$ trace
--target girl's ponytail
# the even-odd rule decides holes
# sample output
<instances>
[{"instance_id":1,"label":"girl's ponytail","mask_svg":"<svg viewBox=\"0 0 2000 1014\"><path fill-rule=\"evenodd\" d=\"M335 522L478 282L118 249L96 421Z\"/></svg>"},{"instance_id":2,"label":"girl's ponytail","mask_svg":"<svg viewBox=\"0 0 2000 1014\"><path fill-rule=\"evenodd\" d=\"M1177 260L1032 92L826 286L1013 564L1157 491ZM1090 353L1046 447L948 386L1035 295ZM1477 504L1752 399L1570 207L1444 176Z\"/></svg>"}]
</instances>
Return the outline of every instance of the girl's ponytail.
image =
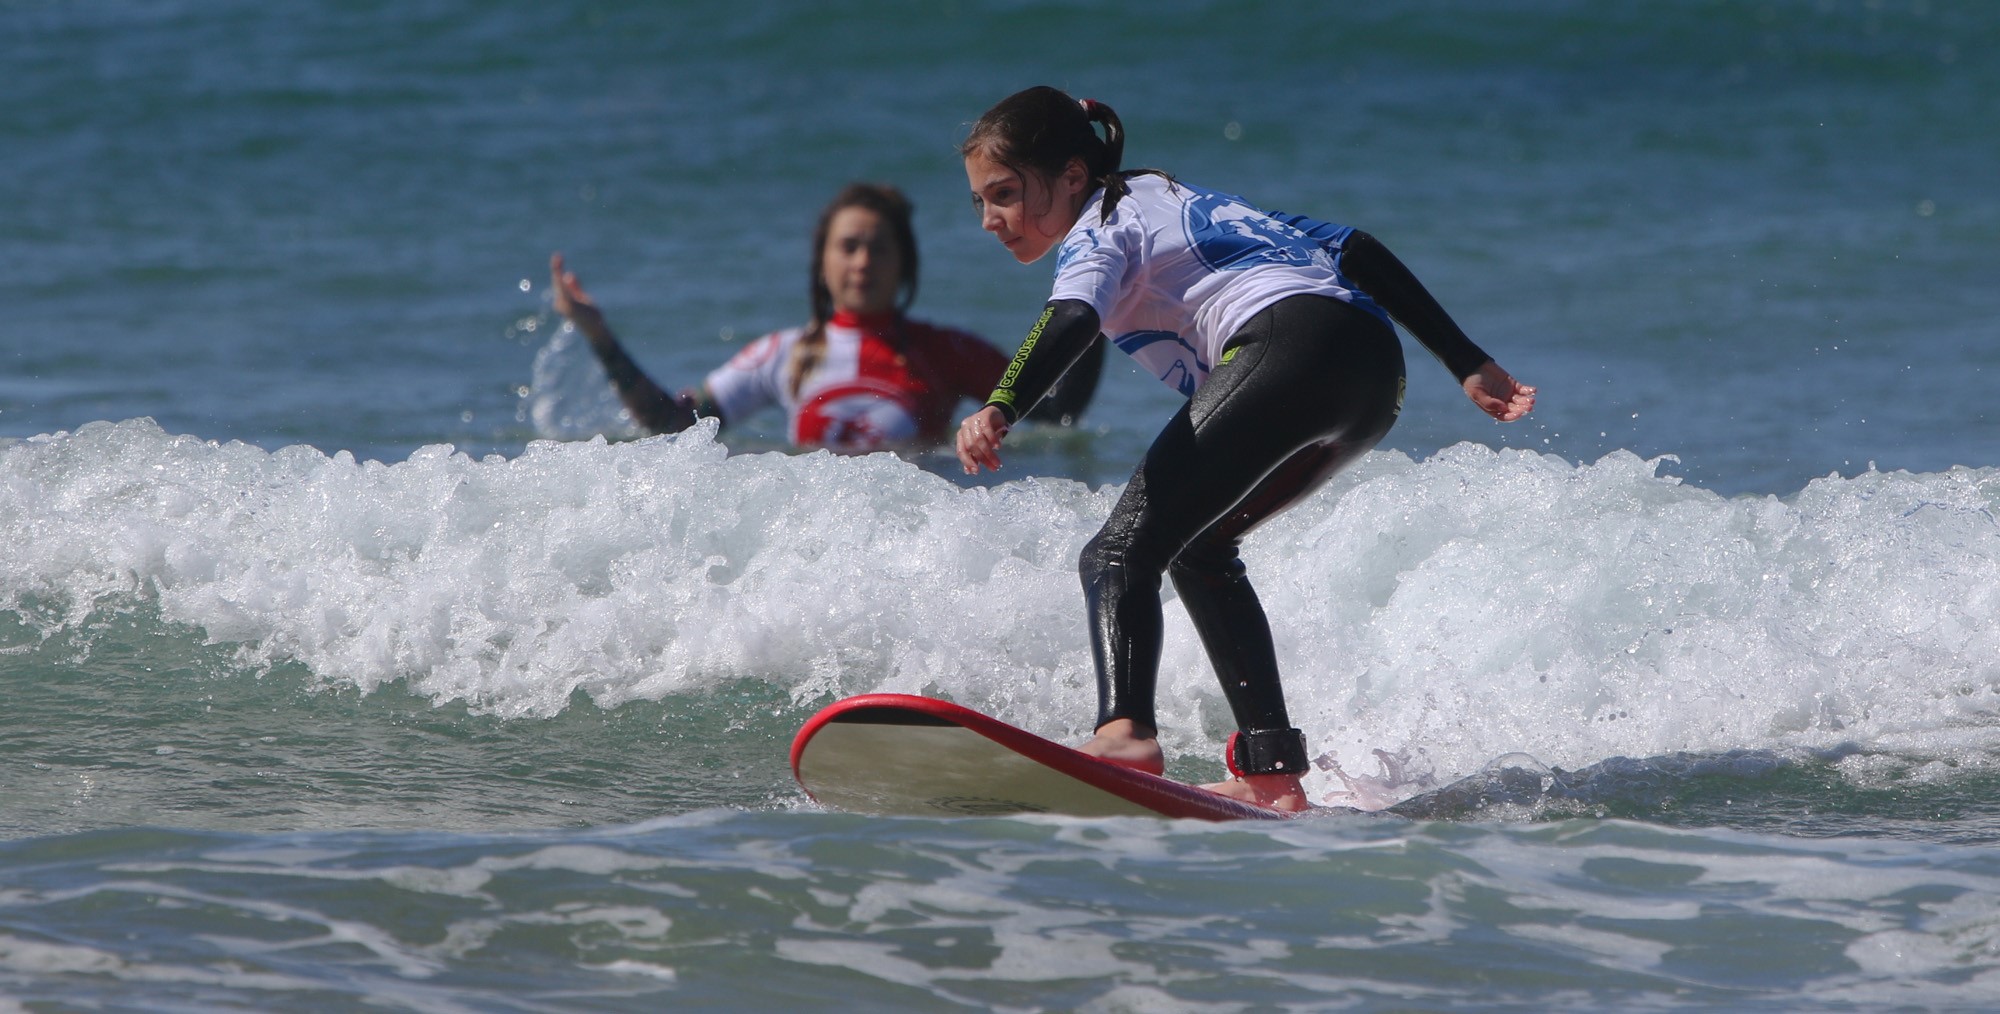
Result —
<instances>
[{"instance_id":1,"label":"girl's ponytail","mask_svg":"<svg viewBox=\"0 0 2000 1014\"><path fill-rule=\"evenodd\" d=\"M1099 156L1092 168L1092 175L1098 178L1117 173L1121 165L1124 142L1122 124L1114 110L1108 105L1093 99L1084 99L1078 102L1088 122L1099 124L1103 127L1104 135L1097 145Z\"/></svg>"},{"instance_id":2,"label":"girl's ponytail","mask_svg":"<svg viewBox=\"0 0 2000 1014\"><path fill-rule=\"evenodd\" d=\"M1093 182L1106 192L1101 207L1101 223L1108 220L1117 202L1131 190L1126 182L1127 174L1121 171L1124 137L1122 123L1111 106L1093 99L1082 99L1079 104L1084 114L1086 124L1099 124L1103 129L1103 138L1097 138L1094 131L1089 132L1098 156L1095 161L1086 160Z\"/></svg>"}]
</instances>

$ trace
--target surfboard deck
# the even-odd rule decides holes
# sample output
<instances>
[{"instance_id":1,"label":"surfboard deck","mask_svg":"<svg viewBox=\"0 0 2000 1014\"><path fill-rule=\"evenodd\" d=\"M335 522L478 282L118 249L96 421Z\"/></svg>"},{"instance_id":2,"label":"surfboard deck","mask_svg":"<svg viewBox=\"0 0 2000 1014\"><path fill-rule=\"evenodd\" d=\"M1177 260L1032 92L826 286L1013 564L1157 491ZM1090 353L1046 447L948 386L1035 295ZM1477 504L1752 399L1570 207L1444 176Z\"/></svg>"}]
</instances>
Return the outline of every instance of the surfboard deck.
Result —
<instances>
[{"instance_id":1,"label":"surfboard deck","mask_svg":"<svg viewBox=\"0 0 2000 1014\"><path fill-rule=\"evenodd\" d=\"M1026 813L1043 813L1085 817L1144 816L1214 820L1287 820L1297 815L1231 799L1198 787L1106 762L946 700L898 694L868 694L841 700L821 710L802 726L792 745L791 764L801 786L815 801L831 809L881 815L932 816L989 816Z\"/></svg>"}]
</instances>

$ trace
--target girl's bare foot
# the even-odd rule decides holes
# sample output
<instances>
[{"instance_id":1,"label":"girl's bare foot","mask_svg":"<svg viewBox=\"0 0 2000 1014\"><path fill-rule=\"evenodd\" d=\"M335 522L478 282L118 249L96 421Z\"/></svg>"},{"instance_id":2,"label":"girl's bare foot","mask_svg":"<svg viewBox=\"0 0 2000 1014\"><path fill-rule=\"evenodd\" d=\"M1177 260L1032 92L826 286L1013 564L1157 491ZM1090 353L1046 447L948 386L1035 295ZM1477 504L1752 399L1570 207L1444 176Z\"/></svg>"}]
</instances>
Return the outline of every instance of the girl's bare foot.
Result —
<instances>
[{"instance_id":1,"label":"girl's bare foot","mask_svg":"<svg viewBox=\"0 0 2000 1014\"><path fill-rule=\"evenodd\" d=\"M1310 808L1300 777L1288 774L1267 774L1263 775L1248 775L1222 782L1203 785L1202 788L1230 798L1252 803L1287 812L1300 812Z\"/></svg>"},{"instance_id":2,"label":"girl's bare foot","mask_svg":"<svg viewBox=\"0 0 2000 1014\"><path fill-rule=\"evenodd\" d=\"M1092 739L1077 748L1081 752L1123 766L1158 775L1164 775L1164 753L1158 743L1156 730L1142 729L1129 719L1116 719L1099 728Z\"/></svg>"}]
</instances>

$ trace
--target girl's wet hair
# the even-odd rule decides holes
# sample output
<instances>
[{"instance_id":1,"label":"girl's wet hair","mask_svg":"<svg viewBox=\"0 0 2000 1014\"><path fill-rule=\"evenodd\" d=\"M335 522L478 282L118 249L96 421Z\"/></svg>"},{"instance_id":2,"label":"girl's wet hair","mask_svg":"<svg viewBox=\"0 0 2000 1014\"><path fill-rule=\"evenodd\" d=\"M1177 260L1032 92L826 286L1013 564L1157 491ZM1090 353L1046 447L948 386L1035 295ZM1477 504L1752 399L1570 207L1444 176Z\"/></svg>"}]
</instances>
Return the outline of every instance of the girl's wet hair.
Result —
<instances>
[{"instance_id":1,"label":"girl's wet hair","mask_svg":"<svg viewBox=\"0 0 2000 1014\"><path fill-rule=\"evenodd\" d=\"M1038 179L1051 180L1061 175L1072 159L1080 160L1092 185L1087 193L1102 187L1105 192L1100 219L1107 222L1118 200L1130 191L1126 181L1130 176L1147 173L1168 176L1154 169L1121 170L1125 134L1118 116L1108 104L1087 99L1080 102L1053 86L1035 86L1008 96L980 117L959 149L963 158L978 153L1024 177L1032 172Z\"/></svg>"},{"instance_id":2,"label":"girl's wet hair","mask_svg":"<svg viewBox=\"0 0 2000 1014\"><path fill-rule=\"evenodd\" d=\"M905 312L914 300L918 288L919 262L917 243L912 222L913 205L898 188L885 184L857 182L846 185L821 212L813 237L809 273L809 288L812 317L806 333L794 346L786 368L786 381L794 396L825 356L825 326L834 313L833 298L823 278L824 252L834 217L841 211L854 206L875 212L889 228L901 253L898 310Z\"/></svg>"}]
</instances>

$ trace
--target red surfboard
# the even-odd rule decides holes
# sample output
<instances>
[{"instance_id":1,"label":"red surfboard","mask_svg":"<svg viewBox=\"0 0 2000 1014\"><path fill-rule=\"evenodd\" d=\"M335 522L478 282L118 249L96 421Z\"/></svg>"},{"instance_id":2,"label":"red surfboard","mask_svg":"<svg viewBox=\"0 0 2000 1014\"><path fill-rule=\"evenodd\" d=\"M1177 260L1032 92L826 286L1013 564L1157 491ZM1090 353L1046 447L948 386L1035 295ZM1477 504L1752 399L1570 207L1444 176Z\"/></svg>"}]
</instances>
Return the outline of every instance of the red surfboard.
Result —
<instances>
[{"instance_id":1,"label":"red surfboard","mask_svg":"<svg viewBox=\"0 0 2000 1014\"><path fill-rule=\"evenodd\" d=\"M1212 820L1287 819L1295 814L1231 799L1200 788L1103 761L956 704L912 695L871 694L844 699L821 710L801 728L792 745L791 764L801 787L819 804L837 810L883 815L968 816L1044 813L1084 817L1147 816Z\"/></svg>"}]
</instances>

